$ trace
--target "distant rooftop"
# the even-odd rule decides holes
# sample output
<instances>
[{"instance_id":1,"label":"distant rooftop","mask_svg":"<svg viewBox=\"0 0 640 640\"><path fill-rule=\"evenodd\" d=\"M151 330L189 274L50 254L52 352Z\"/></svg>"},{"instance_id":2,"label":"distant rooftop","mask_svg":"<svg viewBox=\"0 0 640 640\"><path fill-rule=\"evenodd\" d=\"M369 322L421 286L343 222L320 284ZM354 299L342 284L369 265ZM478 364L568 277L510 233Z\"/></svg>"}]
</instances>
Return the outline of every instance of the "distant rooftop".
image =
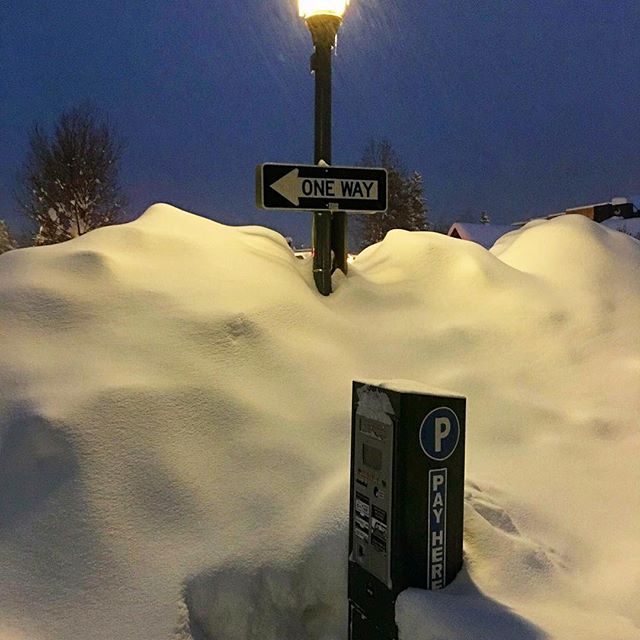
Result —
<instances>
[{"instance_id":1,"label":"distant rooftop","mask_svg":"<svg viewBox=\"0 0 640 640\"><path fill-rule=\"evenodd\" d=\"M475 242L488 249L492 247L498 239L507 233L514 230L513 226L509 225L487 224L478 223L456 222L451 227L448 232L449 236Z\"/></svg>"},{"instance_id":2,"label":"distant rooftop","mask_svg":"<svg viewBox=\"0 0 640 640\"><path fill-rule=\"evenodd\" d=\"M632 218L638 215L638 211L640 208L640 196L633 196L631 197L614 197L610 201L592 204L587 204L568 208L563 211L512 223L514 227L520 227L533 220L547 219L548 220L566 214L578 214L585 215L599 223L609 218L617 216L625 218Z\"/></svg>"}]
</instances>

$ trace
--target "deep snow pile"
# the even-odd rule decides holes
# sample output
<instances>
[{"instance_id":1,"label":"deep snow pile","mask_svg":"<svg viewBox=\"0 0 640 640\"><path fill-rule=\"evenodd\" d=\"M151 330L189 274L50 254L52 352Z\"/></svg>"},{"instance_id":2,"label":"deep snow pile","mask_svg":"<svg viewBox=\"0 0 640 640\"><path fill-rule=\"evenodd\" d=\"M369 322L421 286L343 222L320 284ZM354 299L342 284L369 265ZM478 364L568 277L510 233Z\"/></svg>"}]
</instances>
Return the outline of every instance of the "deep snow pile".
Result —
<instances>
[{"instance_id":1,"label":"deep snow pile","mask_svg":"<svg viewBox=\"0 0 640 640\"><path fill-rule=\"evenodd\" d=\"M391 232L384 241L362 253L328 299L314 291L309 261L296 260L281 236L259 227L231 228L158 204L135 223L103 229L58 246L9 252L0 257L0 640L158 640L169 637L226 640L341 640L346 637L346 566L350 395L352 379L410 379L468 397L465 569L452 586L440 593L405 592L397 604L398 622L403 640L527 640L536 638L624 640L640 639L640 339L640 242L575 215L533 223L500 239L490 252L474 244L431 233Z\"/></svg>"}]
</instances>

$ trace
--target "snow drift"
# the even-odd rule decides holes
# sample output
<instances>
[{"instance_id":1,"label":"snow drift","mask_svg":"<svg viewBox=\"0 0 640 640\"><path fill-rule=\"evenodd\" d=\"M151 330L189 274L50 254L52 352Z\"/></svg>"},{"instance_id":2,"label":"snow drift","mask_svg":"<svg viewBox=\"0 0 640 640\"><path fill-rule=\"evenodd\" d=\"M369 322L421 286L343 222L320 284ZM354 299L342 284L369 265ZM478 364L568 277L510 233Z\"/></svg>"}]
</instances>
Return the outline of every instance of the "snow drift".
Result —
<instances>
[{"instance_id":1,"label":"snow drift","mask_svg":"<svg viewBox=\"0 0 640 640\"><path fill-rule=\"evenodd\" d=\"M210 638L217 640L336 640L346 638L346 568L350 392L352 379L411 379L468 397L465 569L450 588L433 594L410 589L398 599L397 617L402 640L521 639L637 640L640 636L640 428L640 242L575 215L531 224L500 239L492 250L437 234L396 231L358 256L348 277L336 277L334 296L323 298L314 289L310 262L296 259L280 235L260 227L231 228L158 204L135 223L98 230L62 245L9 252L0 257L0 639L11 640Z\"/></svg>"}]
</instances>

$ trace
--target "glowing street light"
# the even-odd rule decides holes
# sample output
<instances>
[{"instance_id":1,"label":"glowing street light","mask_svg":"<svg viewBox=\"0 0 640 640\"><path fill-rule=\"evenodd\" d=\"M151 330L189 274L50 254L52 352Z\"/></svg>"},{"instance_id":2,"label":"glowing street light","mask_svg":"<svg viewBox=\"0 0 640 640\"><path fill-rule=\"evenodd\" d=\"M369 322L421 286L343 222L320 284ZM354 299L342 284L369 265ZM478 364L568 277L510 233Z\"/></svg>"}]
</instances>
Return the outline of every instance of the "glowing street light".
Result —
<instances>
[{"instance_id":1,"label":"glowing street light","mask_svg":"<svg viewBox=\"0 0 640 640\"><path fill-rule=\"evenodd\" d=\"M315 50L311 58L311 69L315 76L315 143L314 162L331 164L332 150L332 101L331 78L331 54L334 47L340 25L349 0L298 0L299 13L305 20L311 34ZM331 294L331 273L337 268L347 274L347 222L345 213L338 211L314 212L312 235L314 280L319 291L324 295Z\"/></svg>"},{"instance_id":2,"label":"glowing street light","mask_svg":"<svg viewBox=\"0 0 640 640\"><path fill-rule=\"evenodd\" d=\"M319 15L330 15L339 17L343 16L347 6L349 4L349 0L298 0L300 16L306 19L312 16Z\"/></svg>"}]
</instances>

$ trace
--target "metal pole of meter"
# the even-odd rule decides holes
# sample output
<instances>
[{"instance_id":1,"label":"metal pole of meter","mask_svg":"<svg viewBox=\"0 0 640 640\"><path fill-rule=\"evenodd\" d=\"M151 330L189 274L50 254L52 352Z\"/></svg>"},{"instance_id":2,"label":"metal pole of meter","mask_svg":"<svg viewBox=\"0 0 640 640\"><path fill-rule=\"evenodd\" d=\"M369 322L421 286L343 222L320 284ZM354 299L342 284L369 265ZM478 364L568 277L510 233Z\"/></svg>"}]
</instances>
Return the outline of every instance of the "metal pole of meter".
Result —
<instances>
[{"instance_id":1,"label":"metal pole of meter","mask_svg":"<svg viewBox=\"0 0 640 640\"><path fill-rule=\"evenodd\" d=\"M314 13L305 17L307 25L311 34L315 50L311 58L311 69L315 76L315 141L314 160L316 164L323 162L330 164L332 155L332 65L331 58L342 16L331 13ZM314 279L319 292L325 296L331 293L331 274L336 267L347 273L346 226L346 213L337 211L316 211L313 215L312 238Z\"/></svg>"}]
</instances>

